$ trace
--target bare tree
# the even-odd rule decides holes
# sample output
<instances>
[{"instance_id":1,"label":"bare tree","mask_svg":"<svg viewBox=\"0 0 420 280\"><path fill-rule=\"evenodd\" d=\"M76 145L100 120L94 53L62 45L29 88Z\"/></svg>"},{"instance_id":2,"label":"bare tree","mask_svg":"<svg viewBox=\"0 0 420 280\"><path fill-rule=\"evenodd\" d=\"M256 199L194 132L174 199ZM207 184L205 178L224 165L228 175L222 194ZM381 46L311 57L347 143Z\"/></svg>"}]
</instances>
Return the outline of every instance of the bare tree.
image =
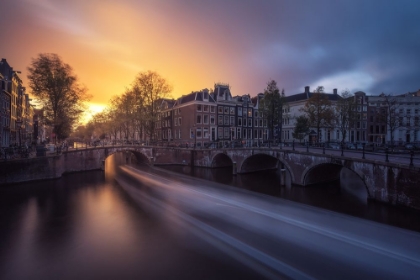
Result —
<instances>
[{"instance_id":1,"label":"bare tree","mask_svg":"<svg viewBox=\"0 0 420 280\"><path fill-rule=\"evenodd\" d=\"M141 114L142 120L144 124L146 134L153 140L155 137L155 125L157 121L159 113L160 113L158 100L162 99L167 97L172 90L172 86L162 77L158 73L151 71L146 71L138 74L133 84L133 87L136 91L137 96L138 100L137 101L142 107L137 110L141 110Z\"/></svg>"},{"instance_id":2,"label":"bare tree","mask_svg":"<svg viewBox=\"0 0 420 280\"><path fill-rule=\"evenodd\" d=\"M353 95L348 90L344 90L341 94L342 98L338 100L335 109L335 118L336 124L338 128L341 133L341 143L344 143L349 129L356 119L355 106Z\"/></svg>"},{"instance_id":3,"label":"bare tree","mask_svg":"<svg viewBox=\"0 0 420 280\"><path fill-rule=\"evenodd\" d=\"M56 135L58 139L63 139L69 136L73 127L84 111L84 101L88 101L89 97L86 93L86 89L79 84L77 78L73 73L72 68L67 64L63 62L57 54L50 54L39 54L37 58L33 58L28 70L29 85L33 94L37 99L43 108L45 113L42 120L45 124L53 127L53 131Z\"/></svg>"},{"instance_id":4,"label":"bare tree","mask_svg":"<svg viewBox=\"0 0 420 280\"><path fill-rule=\"evenodd\" d=\"M398 128L403 126L404 122L403 121L403 114L400 113L400 104L397 97L389 94L387 95L382 93L380 96L382 97L381 103L381 107L384 108L381 112L380 116L381 120L385 123L390 134L391 146L395 146L395 132Z\"/></svg>"},{"instance_id":5,"label":"bare tree","mask_svg":"<svg viewBox=\"0 0 420 280\"><path fill-rule=\"evenodd\" d=\"M319 137L321 128L325 128L333 126L334 121L334 111L331 103L327 95L323 92L324 90L322 86L321 86L316 89L311 97L307 101L301 111L304 112L309 121L310 127L316 128L317 132L317 142L319 141Z\"/></svg>"},{"instance_id":6,"label":"bare tree","mask_svg":"<svg viewBox=\"0 0 420 280\"><path fill-rule=\"evenodd\" d=\"M267 124L270 131L270 139L272 140L274 136L274 129L276 126L279 127L279 131L278 138L279 142L281 141L282 127L282 111L285 104L284 89L280 95L279 89L275 80L271 80L267 83L267 87L264 91L264 97L259 104L259 110L264 116L267 120Z\"/></svg>"}]
</instances>

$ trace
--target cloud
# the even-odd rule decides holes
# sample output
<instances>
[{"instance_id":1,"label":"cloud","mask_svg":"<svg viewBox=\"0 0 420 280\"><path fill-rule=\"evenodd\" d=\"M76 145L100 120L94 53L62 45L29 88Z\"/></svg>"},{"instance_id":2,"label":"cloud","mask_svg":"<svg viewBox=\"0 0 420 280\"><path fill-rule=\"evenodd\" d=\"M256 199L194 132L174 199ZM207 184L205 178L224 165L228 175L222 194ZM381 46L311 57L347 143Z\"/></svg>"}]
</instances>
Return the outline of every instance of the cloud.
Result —
<instances>
[{"instance_id":1,"label":"cloud","mask_svg":"<svg viewBox=\"0 0 420 280\"><path fill-rule=\"evenodd\" d=\"M140 1L128 0L114 1L16 0L7 2L5 17L0 18L0 27L11 21L18 23L10 26L9 34L25 32L25 24L36 23L37 27L29 30L43 34L39 40L48 40L43 44L19 46L19 51L12 55L19 56L23 51L39 53L46 50L30 48L46 48L60 53L66 50L71 63L80 63L74 69L88 69L100 77L90 77L86 84L94 92L103 92L111 88L115 90L129 85L125 81L132 81L137 71L150 69L161 73L174 83L178 95L211 86L213 81L223 81L231 84L234 94L255 94L262 91L269 79L275 79L280 87L290 94L301 92L306 85L322 85L328 88L364 90L368 95L382 92L399 93L419 89L420 68L417 63L420 59L420 28L417 12L420 8L420 2L415 0L355 0L351 1L307 0L284 1L272 0L212 0ZM46 36L51 30L55 31L54 36ZM95 81L96 85L90 86L89 81ZM37 38L32 34L26 34L30 38ZM94 75L85 73L81 77Z\"/></svg>"}]
</instances>

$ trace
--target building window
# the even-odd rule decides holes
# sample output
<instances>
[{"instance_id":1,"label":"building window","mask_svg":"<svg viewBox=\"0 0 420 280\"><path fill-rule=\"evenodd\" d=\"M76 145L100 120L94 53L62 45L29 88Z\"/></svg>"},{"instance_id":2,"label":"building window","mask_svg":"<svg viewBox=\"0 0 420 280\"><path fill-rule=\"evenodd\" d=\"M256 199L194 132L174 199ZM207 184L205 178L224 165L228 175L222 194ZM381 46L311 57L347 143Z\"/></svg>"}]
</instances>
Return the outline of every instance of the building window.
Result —
<instances>
[{"instance_id":1,"label":"building window","mask_svg":"<svg viewBox=\"0 0 420 280\"><path fill-rule=\"evenodd\" d=\"M250 119L252 116L252 108L248 108L247 110L247 114Z\"/></svg>"},{"instance_id":2,"label":"building window","mask_svg":"<svg viewBox=\"0 0 420 280\"><path fill-rule=\"evenodd\" d=\"M196 121L197 119L196 123L198 124L201 124L202 122L202 116L201 115L197 115Z\"/></svg>"},{"instance_id":3,"label":"building window","mask_svg":"<svg viewBox=\"0 0 420 280\"><path fill-rule=\"evenodd\" d=\"M219 115L218 118L218 125L223 125L223 115Z\"/></svg>"},{"instance_id":4,"label":"building window","mask_svg":"<svg viewBox=\"0 0 420 280\"><path fill-rule=\"evenodd\" d=\"M250 118L248 118L248 127L252 127L252 119Z\"/></svg>"},{"instance_id":5,"label":"building window","mask_svg":"<svg viewBox=\"0 0 420 280\"><path fill-rule=\"evenodd\" d=\"M230 116L230 121L229 125L234 126L235 124L235 117L234 116Z\"/></svg>"},{"instance_id":6,"label":"building window","mask_svg":"<svg viewBox=\"0 0 420 280\"><path fill-rule=\"evenodd\" d=\"M245 118L243 118L243 126L246 127L247 127L247 119Z\"/></svg>"},{"instance_id":7,"label":"building window","mask_svg":"<svg viewBox=\"0 0 420 280\"><path fill-rule=\"evenodd\" d=\"M240 126L242 126L242 118L240 117L238 117L238 121L237 125Z\"/></svg>"},{"instance_id":8,"label":"building window","mask_svg":"<svg viewBox=\"0 0 420 280\"><path fill-rule=\"evenodd\" d=\"M224 125L229 125L229 116L225 115L224 118Z\"/></svg>"},{"instance_id":9,"label":"building window","mask_svg":"<svg viewBox=\"0 0 420 280\"><path fill-rule=\"evenodd\" d=\"M237 128L236 137L236 139L241 139L242 137L241 132L241 128Z\"/></svg>"},{"instance_id":10,"label":"building window","mask_svg":"<svg viewBox=\"0 0 420 280\"><path fill-rule=\"evenodd\" d=\"M210 106L210 111L211 113L215 113L215 108L217 107L213 106Z\"/></svg>"},{"instance_id":11,"label":"building window","mask_svg":"<svg viewBox=\"0 0 420 280\"><path fill-rule=\"evenodd\" d=\"M230 134L230 129L227 127L225 127L224 130L224 137L225 139L229 139L230 137L229 132Z\"/></svg>"},{"instance_id":12,"label":"building window","mask_svg":"<svg viewBox=\"0 0 420 280\"><path fill-rule=\"evenodd\" d=\"M223 138L223 127L218 127L218 138L221 139Z\"/></svg>"},{"instance_id":13,"label":"building window","mask_svg":"<svg viewBox=\"0 0 420 280\"><path fill-rule=\"evenodd\" d=\"M182 118L180 117L179 116L178 121L179 126L183 125L182 124Z\"/></svg>"},{"instance_id":14,"label":"building window","mask_svg":"<svg viewBox=\"0 0 420 280\"><path fill-rule=\"evenodd\" d=\"M258 120L256 119L254 119L254 127L258 127Z\"/></svg>"},{"instance_id":15,"label":"building window","mask_svg":"<svg viewBox=\"0 0 420 280\"><path fill-rule=\"evenodd\" d=\"M209 110L209 106L208 105L204 105L203 107L203 111L206 112L210 111Z\"/></svg>"},{"instance_id":16,"label":"building window","mask_svg":"<svg viewBox=\"0 0 420 280\"><path fill-rule=\"evenodd\" d=\"M216 116L212 115L210 117L210 124L213 125L215 124L215 117Z\"/></svg>"},{"instance_id":17,"label":"building window","mask_svg":"<svg viewBox=\"0 0 420 280\"><path fill-rule=\"evenodd\" d=\"M238 116L242 116L242 107L238 107Z\"/></svg>"},{"instance_id":18,"label":"building window","mask_svg":"<svg viewBox=\"0 0 420 280\"><path fill-rule=\"evenodd\" d=\"M254 117L258 117L258 111L256 109L254 112Z\"/></svg>"},{"instance_id":19,"label":"building window","mask_svg":"<svg viewBox=\"0 0 420 280\"><path fill-rule=\"evenodd\" d=\"M202 110L202 105L201 104L197 104L197 111L201 112Z\"/></svg>"},{"instance_id":20,"label":"building window","mask_svg":"<svg viewBox=\"0 0 420 280\"><path fill-rule=\"evenodd\" d=\"M203 124L208 124L209 122L209 118L208 117L210 116L206 115L203 115Z\"/></svg>"},{"instance_id":21,"label":"building window","mask_svg":"<svg viewBox=\"0 0 420 280\"><path fill-rule=\"evenodd\" d=\"M230 107L230 115L234 115L235 113L235 107Z\"/></svg>"},{"instance_id":22,"label":"building window","mask_svg":"<svg viewBox=\"0 0 420 280\"><path fill-rule=\"evenodd\" d=\"M229 107L225 106L224 109L224 114L229 114Z\"/></svg>"},{"instance_id":23,"label":"building window","mask_svg":"<svg viewBox=\"0 0 420 280\"><path fill-rule=\"evenodd\" d=\"M209 133L208 128L203 128L203 138L209 138Z\"/></svg>"},{"instance_id":24,"label":"building window","mask_svg":"<svg viewBox=\"0 0 420 280\"><path fill-rule=\"evenodd\" d=\"M223 114L223 109L224 107L223 106L219 106L218 108L218 112L219 114Z\"/></svg>"},{"instance_id":25,"label":"building window","mask_svg":"<svg viewBox=\"0 0 420 280\"><path fill-rule=\"evenodd\" d=\"M202 132L201 128L197 128L196 130L197 138L202 138Z\"/></svg>"}]
</instances>

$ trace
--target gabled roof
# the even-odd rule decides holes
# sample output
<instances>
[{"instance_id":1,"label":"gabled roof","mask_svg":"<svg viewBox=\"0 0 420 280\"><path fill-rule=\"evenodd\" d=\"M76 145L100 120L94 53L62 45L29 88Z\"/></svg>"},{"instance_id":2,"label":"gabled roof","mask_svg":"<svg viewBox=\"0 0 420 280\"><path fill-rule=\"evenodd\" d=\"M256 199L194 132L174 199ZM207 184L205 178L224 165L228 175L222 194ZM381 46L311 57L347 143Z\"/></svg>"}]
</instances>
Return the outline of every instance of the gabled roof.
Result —
<instances>
[{"instance_id":1,"label":"gabled roof","mask_svg":"<svg viewBox=\"0 0 420 280\"><path fill-rule=\"evenodd\" d=\"M227 84L223 84L219 83L214 85L214 91L212 94L213 99L216 101L225 101L230 100L232 99L232 95L230 91L230 86ZM228 95L228 99L224 98Z\"/></svg>"},{"instance_id":2,"label":"gabled roof","mask_svg":"<svg viewBox=\"0 0 420 280\"><path fill-rule=\"evenodd\" d=\"M294 95L284 97L286 98L286 102L291 103L289 102L294 102L306 100L310 98L315 94L311 92L308 93L304 92L303 93L299 93ZM341 99L343 98L339 95L338 94L324 93L328 98L331 101L336 101Z\"/></svg>"},{"instance_id":3,"label":"gabled roof","mask_svg":"<svg viewBox=\"0 0 420 280\"><path fill-rule=\"evenodd\" d=\"M207 89L199 91L189 93L191 94L184 95L176 100L174 106L178 106L182 104L184 104L195 101L204 101L212 103L215 103L215 101L211 95L209 93Z\"/></svg>"}]
</instances>

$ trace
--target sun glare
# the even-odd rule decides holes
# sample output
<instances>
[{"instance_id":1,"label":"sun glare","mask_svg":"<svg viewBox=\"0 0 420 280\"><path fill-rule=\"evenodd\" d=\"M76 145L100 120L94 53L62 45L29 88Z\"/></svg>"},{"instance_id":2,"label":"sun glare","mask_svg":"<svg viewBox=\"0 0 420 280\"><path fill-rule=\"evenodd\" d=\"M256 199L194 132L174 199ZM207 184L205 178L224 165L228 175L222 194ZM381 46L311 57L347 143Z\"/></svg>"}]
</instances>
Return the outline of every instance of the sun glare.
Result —
<instances>
[{"instance_id":1,"label":"sun glare","mask_svg":"<svg viewBox=\"0 0 420 280\"><path fill-rule=\"evenodd\" d=\"M97 103L87 103L88 108L84 113L84 114L82 118L82 123L86 124L87 122L91 120L94 115L101 112L105 109L106 105Z\"/></svg>"}]
</instances>

